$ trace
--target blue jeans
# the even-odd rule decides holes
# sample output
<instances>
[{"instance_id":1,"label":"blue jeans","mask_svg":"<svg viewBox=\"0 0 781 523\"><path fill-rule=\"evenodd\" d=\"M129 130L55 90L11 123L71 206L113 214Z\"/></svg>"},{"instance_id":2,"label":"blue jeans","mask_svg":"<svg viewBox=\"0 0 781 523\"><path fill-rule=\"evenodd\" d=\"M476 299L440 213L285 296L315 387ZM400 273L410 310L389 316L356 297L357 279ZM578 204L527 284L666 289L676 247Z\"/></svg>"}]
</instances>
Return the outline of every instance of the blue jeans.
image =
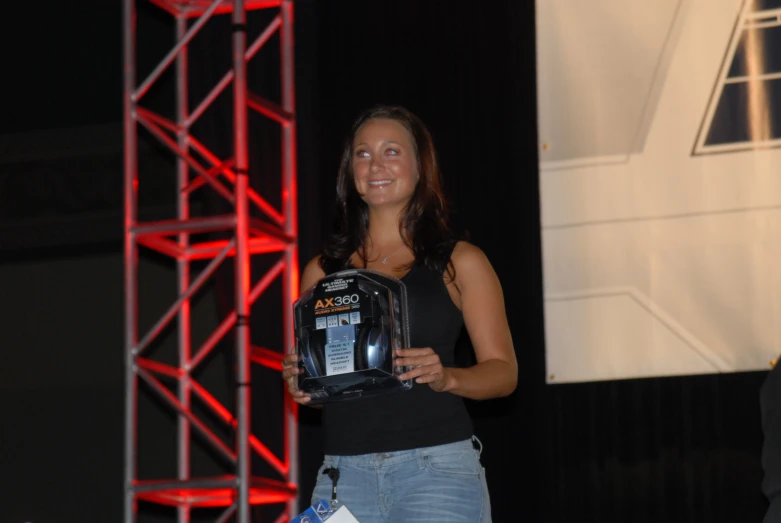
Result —
<instances>
[{"instance_id":1,"label":"blue jeans","mask_svg":"<svg viewBox=\"0 0 781 523\"><path fill-rule=\"evenodd\" d=\"M318 474L312 500L331 499L332 487L331 479L323 473L326 468L338 468L340 475L337 484L337 499L347 506L360 523L491 523L490 503L485 478L485 471L479 460L481 450L474 449L473 439L443 445L396 452L350 456L338 456L326 455Z\"/></svg>"}]
</instances>

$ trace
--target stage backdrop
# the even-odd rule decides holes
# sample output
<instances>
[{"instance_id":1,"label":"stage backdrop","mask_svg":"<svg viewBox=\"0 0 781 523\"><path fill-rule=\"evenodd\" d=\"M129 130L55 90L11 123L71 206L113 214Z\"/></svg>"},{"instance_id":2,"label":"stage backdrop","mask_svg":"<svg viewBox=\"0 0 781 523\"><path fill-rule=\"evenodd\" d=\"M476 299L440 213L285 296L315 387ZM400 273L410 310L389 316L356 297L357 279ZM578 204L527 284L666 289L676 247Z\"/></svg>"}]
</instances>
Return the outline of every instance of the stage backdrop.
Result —
<instances>
[{"instance_id":1,"label":"stage backdrop","mask_svg":"<svg viewBox=\"0 0 781 523\"><path fill-rule=\"evenodd\" d=\"M548 383L761 370L781 352L781 148L781 0L537 0L539 142L547 373Z\"/></svg>"}]
</instances>

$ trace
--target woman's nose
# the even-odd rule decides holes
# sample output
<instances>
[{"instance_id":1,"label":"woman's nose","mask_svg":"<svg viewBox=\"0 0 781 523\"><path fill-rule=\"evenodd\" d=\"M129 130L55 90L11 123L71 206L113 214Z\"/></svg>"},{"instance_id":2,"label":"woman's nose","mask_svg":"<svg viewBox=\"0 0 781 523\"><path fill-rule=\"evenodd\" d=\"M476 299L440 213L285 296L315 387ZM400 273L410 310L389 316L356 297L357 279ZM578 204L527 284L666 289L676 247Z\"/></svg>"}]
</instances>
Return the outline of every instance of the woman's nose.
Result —
<instances>
[{"instance_id":1,"label":"woman's nose","mask_svg":"<svg viewBox=\"0 0 781 523\"><path fill-rule=\"evenodd\" d=\"M370 168L372 172L375 172L380 171L384 169L384 162L382 157L380 156L375 156L371 158Z\"/></svg>"}]
</instances>

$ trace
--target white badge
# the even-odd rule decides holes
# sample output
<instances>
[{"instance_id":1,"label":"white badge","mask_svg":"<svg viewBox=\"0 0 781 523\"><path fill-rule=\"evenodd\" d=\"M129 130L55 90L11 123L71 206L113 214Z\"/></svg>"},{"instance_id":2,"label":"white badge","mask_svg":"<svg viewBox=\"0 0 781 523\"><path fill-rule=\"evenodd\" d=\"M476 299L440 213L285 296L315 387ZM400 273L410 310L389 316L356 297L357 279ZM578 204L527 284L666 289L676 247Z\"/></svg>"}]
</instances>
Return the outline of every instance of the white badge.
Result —
<instances>
[{"instance_id":1,"label":"white badge","mask_svg":"<svg viewBox=\"0 0 781 523\"><path fill-rule=\"evenodd\" d=\"M327 519L328 523L359 523L358 521L346 506L342 505Z\"/></svg>"}]
</instances>

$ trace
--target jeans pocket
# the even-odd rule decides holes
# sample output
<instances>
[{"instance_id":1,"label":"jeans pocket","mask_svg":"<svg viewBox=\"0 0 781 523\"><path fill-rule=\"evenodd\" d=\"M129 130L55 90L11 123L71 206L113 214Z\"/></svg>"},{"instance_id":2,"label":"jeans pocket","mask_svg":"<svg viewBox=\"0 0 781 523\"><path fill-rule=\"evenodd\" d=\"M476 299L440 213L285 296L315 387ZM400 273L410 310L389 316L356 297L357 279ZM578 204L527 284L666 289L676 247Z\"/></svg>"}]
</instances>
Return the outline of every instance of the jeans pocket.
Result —
<instances>
[{"instance_id":1,"label":"jeans pocket","mask_svg":"<svg viewBox=\"0 0 781 523\"><path fill-rule=\"evenodd\" d=\"M321 465L318 470L316 475L315 482L316 487L327 483L329 486L331 483L331 479L325 474L325 470L330 467L333 467L333 462L327 458Z\"/></svg>"},{"instance_id":2,"label":"jeans pocket","mask_svg":"<svg viewBox=\"0 0 781 523\"><path fill-rule=\"evenodd\" d=\"M452 475L451 474L478 477L482 468L474 452L470 451L456 451L458 452L438 453L434 453L424 456L427 469L436 473Z\"/></svg>"},{"instance_id":3,"label":"jeans pocket","mask_svg":"<svg viewBox=\"0 0 781 523\"><path fill-rule=\"evenodd\" d=\"M325 469L331 466L329 463L325 462L319 467L315 481L315 485L311 497L311 501L313 504L317 502L321 499L330 497L331 491L331 480L324 473Z\"/></svg>"},{"instance_id":4,"label":"jeans pocket","mask_svg":"<svg viewBox=\"0 0 781 523\"><path fill-rule=\"evenodd\" d=\"M325 470L328 466L326 463L322 463L317 472L316 479L316 480L319 479L322 474L323 476L323 474Z\"/></svg>"}]
</instances>

